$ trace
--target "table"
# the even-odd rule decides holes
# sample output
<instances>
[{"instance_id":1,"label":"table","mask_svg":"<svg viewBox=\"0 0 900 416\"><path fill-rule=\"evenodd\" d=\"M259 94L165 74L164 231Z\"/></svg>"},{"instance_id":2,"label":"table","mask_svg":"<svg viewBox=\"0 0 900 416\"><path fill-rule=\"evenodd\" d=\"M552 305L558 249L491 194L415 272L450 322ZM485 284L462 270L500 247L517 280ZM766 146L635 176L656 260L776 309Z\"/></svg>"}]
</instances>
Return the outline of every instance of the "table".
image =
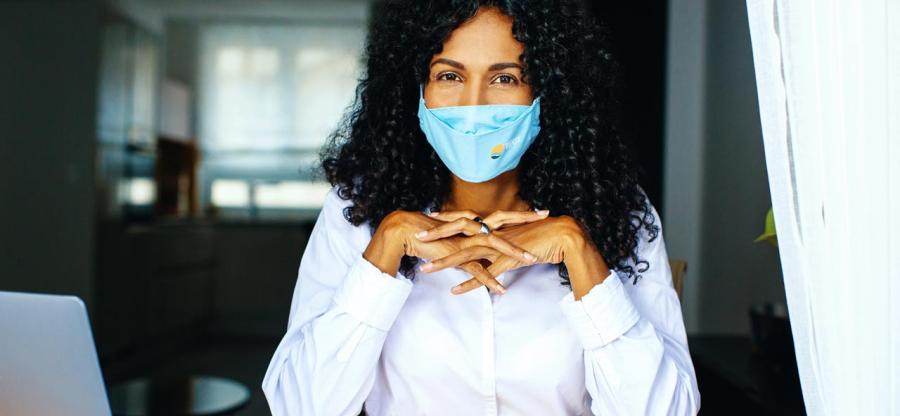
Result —
<instances>
[{"instance_id":1,"label":"table","mask_svg":"<svg viewBox=\"0 0 900 416\"><path fill-rule=\"evenodd\" d=\"M109 392L110 403L113 415L130 416L175 415L223 415L232 414L246 405L250 398L250 390L239 382L226 378L210 376L181 376L150 379L141 378L114 385Z\"/></svg>"}]
</instances>

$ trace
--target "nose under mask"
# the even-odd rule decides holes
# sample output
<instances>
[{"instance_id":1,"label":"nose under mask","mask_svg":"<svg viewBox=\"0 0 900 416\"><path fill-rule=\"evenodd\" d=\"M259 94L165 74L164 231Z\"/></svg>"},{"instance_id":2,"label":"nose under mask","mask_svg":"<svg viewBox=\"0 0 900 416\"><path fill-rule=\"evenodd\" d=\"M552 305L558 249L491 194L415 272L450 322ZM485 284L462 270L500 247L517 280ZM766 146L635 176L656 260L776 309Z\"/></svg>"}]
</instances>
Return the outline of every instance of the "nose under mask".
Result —
<instances>
[{"instance_id":1,"label":"nose under mask","mask_svg":"<svg viewBox=\"0 0 900 416\"><path fill-rule=\"evenodd\" d=\"M462 180L469 182L485 182L517 166L522 156L540 132L540 97L535 98L531 105L498 104L442 107L430 109L425 106L422 85L419 89L420 95L418 113L421 128L427 139L447 168Z\"/></svg>"}]
</instances>

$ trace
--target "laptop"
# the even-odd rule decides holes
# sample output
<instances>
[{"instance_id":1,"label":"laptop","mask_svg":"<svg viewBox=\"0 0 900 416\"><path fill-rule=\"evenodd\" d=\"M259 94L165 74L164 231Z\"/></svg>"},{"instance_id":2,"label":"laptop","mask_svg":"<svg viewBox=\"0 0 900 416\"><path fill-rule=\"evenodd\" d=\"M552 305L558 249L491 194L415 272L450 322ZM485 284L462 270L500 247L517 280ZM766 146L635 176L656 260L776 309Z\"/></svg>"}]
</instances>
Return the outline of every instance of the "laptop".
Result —
<instances>
[{"instance_id":1,"label":"laptop","mask_svg":"<svg viewBox=\"0 0 900 416\"><path fill-rule=\"evenodd\" d=\"M51 295L0 291L0 415L6 416L59 415L88 416L107 415L111 413L85 306L80 298L73 296Z\"/></svg>"}]
</instances>

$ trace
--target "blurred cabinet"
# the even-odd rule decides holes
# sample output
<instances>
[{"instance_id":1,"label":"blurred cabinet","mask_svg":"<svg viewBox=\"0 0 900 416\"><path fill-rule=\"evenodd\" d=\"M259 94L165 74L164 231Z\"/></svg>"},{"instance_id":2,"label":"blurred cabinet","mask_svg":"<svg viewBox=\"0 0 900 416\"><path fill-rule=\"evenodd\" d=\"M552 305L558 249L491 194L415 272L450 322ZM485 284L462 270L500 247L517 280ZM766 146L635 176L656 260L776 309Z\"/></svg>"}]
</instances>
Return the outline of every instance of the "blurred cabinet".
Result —
<instances>
[{"instance_id":1,"label":"blurred cabinet","mask_svg":"<svg viewBox=\"0 0 900 416\"><path fill-rule=\"evenodd\" d=\"M123 226L118 223L107 223L98 235L103 239L101 243L98 286L97 342L102 361L125 362L134 358L149 357L190 341L205 332L213 313L213 287L215 264L214 227L198 224L144 225Z\"/></svg>"},{"instance_id":2,"label":"blurred cabinet","mask_svg":"<svg viewBox=\"0 0 900 416\"><path fill-rule=\"evenodd\" d=\"M185 238L205 245L204 233L191 230L164 230L149 226L135 225L135 220L151 220L155 196L154 169L156 158L155 144L161 65L161 43L159 37L108 7L104 11L101 21L97 95L95 173L96 298L95 335L101 358L126 356L167 337L181 328L196 326L210 305L204 297L187 301L181 292L166 293L173 286L202 287L209 286L211 272L201 267L183 267L183 262L159 255L170 240ZM184 318L172 318L177 314L183 314Z\"/></svg>"},{"instance_id":3,"label":"blurred cabinet","mask_svg":"<svg viewBox=\"0 0 900 416\"><path fill-rule=\"evenodd\" d=\"M146 283L147 290L146 297L148 301L146 334L151 337L163 336L181 331L195 332L209 322L212 312L212 305L214 261L214 233L212 227L191 226L166 226L134 231L128 235L133 242L136 253L141 253L140 258L135 261L132 272Z\"/></svg>"}]
</instances>

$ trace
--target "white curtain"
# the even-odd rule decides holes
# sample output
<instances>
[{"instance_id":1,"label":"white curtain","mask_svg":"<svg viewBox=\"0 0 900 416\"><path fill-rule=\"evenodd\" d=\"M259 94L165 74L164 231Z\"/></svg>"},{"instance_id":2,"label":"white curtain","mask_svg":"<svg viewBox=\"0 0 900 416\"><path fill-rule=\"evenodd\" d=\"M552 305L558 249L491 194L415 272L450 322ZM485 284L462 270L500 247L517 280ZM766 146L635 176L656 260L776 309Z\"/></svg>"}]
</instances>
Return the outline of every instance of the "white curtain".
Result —
<instances>
[{"instance_id":1,"label":"white curtain","mask_svg":"<svg viewBox=\"0 0 900 416\"><path fill-rule=\"evenodd\" d=\"M199 35L198 108L199 142L203 151L200 173L203 203L228 208L222 215L272 217L275 209L320 208L327 190L317 166L318 152L330 133L336 128L344 112L352 103L362 68L362 50L365 38L365 21L308 21L272 23L211 23L203 26Z\"/></svg>"},{"instance_id":2,"label":"white curtain","mask_svg":"<svg viewBox=\"0 0 900 416\"><path fill-rule=\"evenodd\" d=\"M809 415L900 415L900 0L747 0L765 151L780 252L803 392Z\"/></svg>"},{"instance_id":3,"label":"white curtain","mask_svg":"<svg viewBox=\"0 0 900 416\"><path fill-rule=\"evenodd\" d=\"M205 151L317 149L331 130L335 127L346 106L351 103L359 74L364 32L363 25L328 25L324 24L283 26L271 25L214 24L203 27L200 39L200 107L203 111L200 115L201 140Z\"/></svg>"}]
</instances>

